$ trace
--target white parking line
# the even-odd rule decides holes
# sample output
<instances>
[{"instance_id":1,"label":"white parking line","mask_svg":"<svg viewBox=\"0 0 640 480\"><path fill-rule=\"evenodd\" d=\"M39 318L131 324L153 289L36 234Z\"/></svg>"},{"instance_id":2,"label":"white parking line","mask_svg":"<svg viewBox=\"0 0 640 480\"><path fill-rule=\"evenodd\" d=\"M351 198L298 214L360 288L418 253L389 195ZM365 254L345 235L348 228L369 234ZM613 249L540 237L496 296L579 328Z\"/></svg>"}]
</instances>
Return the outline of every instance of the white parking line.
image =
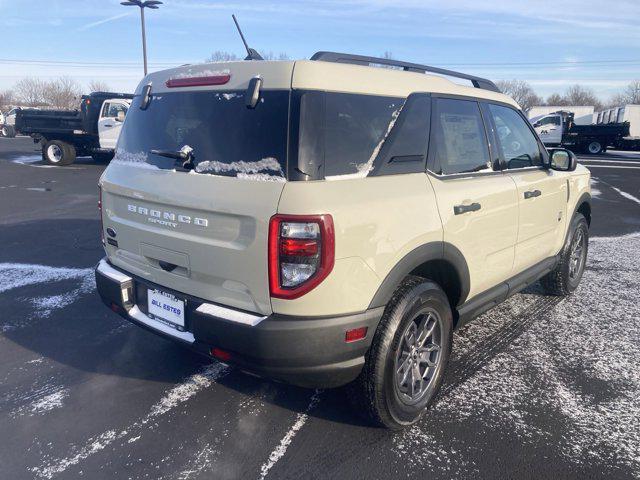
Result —
<instances>
[{"instance_id":1,"label":"white parking line","mask_svg":"<svg viewBox=\"0 0 640 480\"><path fill-rule=\"evenodd\" d=\"M108 430L99 435L88 440L85 445L76 450L75 454L65 458L56 459L48 463L29 469L39 477L50 479L65 471L70 467L78 464L97 452L101 451L114 442L128 437L132 440L134 434L140 434L148 423L167 413L175 407L191 398L199 392L215 383L229 371L229 367L219 363L214 363L206 366L198 372L188 377L184 381L168 391L159 402L152 406L149 412L142 418L118 432L114 430Z\"/></svg>"},{"instance_id":2,"label":"white parking line","mask_svg":"<svg viewBox=\"0 0 640 480\"><path fill-rule=\"evenodd\" d=\"M283 457L296 434L305 424L308 418L309 412L314 409L318 402L321 391L317 389L312 396L308 405L304 413L298 413L294 423L282 439L277 447L273 450L269 456L268 461L263 464L261 468L260 480L264 480L265 478L276 463Z\"/></svg>"},{"instance_id":3,"label":"white parking line","mask_svg":"<svg viewBox=\"0 0 640 480\"><path fill-rule=\"evenodd\" d=\"M618 193L625 198L634 202L640 204L640 199L631 194L628 193L623 191L607 182L604 181L599 178L598 177L598 181L606 185L614 190Z\"/></svg>"},{"instance_id":4,"label":"white parking line","mask_svg":"<svg viewBox=\"0 0 640 480\"><path fill-rule=\"evenodd\" d=\"M582 163L585 167L590 168L602 168L623 169L640 169L640 166L628 166L608 165L593 165Z\"/></svg>"},{"instance_id":5,"label":"white parking line","mask_svg":"<svg viewBox=\"0 0 640 480\"><path fill-rule=\"evenodd\" d=\"M605 163L615 163L636 164L640 164L640 161L623 160L623 159L618 160L606 159L598 159L587 158L583 159L579 159L580 163L588 162Z\"/></svg>"}]
</instances>

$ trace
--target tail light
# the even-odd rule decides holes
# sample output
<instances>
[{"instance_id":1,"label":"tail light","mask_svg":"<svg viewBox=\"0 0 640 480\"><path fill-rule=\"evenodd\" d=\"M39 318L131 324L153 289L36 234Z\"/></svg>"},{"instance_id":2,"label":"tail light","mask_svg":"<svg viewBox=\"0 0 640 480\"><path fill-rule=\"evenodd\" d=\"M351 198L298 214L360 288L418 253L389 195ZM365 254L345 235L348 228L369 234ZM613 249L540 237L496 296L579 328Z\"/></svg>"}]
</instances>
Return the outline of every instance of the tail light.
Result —
<instances>
[{"instance_id":1,"label":"tail light","mask_svg":"<svg viewBox=\"0 0 640 480\"><path fill-rule=\"evenodd\" d=\"M102 245L105 246L106 244L104 234L104 230L102 210L102 189L100 185L98 185L99 194L98 207L100 218L100 228Z\"/></svg>"},{"instance_id":2,"label":"tail light","mask_svg":"<svg viewBox=\"0 0 640 480\"><path fill-rule=\"evenodd\" d=\"M269 273L270 293L271 297L286 299L295 299L309 292L324 280L332 270L334 265L335 235L332 217L328 215L275 215L270 219L269 234Z\"/></svg>"}]
</instances>

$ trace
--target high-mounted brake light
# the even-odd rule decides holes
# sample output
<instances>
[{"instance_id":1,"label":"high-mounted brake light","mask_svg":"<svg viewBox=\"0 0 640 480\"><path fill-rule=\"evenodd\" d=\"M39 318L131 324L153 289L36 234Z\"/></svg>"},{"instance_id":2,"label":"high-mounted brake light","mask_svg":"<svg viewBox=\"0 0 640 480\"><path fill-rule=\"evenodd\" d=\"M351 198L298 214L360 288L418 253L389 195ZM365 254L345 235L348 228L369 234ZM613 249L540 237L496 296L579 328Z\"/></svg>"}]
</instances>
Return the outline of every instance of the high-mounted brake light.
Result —
<instances>
[{"instance_id":1,"label":"high-mounted brake light","mask_svg":"<svg viewBox=\"0 0 640 480\"><path fill-rule=\"evenodd\" d=\"M167 80L165 84L169 88L202 86L219 85L223 85L229 82L231 75L229 74L221 74L223 75L202 76L196 77L174 78Z\"/></svg>"},{"instance_id":2,"label":"high-mounted brake light","mask_svg":"<svg viewBox=\"0 0 640 480\"><path fill-rule=\"evenodd\" d=\"M324 280L332 270L335 262L335 237L333 221L331 215L275 215L270 219L268 252L270 293L272 297L286 299L295 299L309 292Z\"/></svg>"}]
</instances>

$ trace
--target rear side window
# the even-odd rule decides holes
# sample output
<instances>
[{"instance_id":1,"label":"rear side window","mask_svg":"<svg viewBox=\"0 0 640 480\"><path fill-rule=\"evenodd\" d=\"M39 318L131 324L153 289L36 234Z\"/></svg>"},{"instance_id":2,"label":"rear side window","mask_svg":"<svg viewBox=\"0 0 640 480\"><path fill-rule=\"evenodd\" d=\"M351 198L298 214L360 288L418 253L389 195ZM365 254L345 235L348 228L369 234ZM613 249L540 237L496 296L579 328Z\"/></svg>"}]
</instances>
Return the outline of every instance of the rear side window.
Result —
<instances>
[{"instance_id":1,"label":"rear side window","mask_svg":"<svg viewBox=\"0 0 640 480\"><path fill-rule=\"evenodd\" d=\"M485 171L493 171L484 126L478 103L474 101L451 99L436 99L431 128L432 132L432 144L435 150L433 166L435 173L442 174L451 174Z\"/></svg>"},{"instance_id":2,"label":"rear side window","mask_svg":"<svg viewBox=\"0 0 640 480\"><path fill-rule=\"evenodd\" d=\"M404 98L313 91L302 93L300 97L300 119L298 143L298 167L306 173L318 178L361 173L364 177L373 167L373 162L399 114L404 102Z\"/></svg>"},{"instance_id":3,"label":"rear side window","mask_svg":"<svg viewBox=\"0 0 640 480\"><path fill-rule=\"evenodd\" d=\"M538 166L542 166L542 159L540 149L536 138L524 119L518 112L511 108L493 104L489 104L489 110L493 118L496 128L500 150L508 169L522 168Z\"/></svg>"}]
</instances>

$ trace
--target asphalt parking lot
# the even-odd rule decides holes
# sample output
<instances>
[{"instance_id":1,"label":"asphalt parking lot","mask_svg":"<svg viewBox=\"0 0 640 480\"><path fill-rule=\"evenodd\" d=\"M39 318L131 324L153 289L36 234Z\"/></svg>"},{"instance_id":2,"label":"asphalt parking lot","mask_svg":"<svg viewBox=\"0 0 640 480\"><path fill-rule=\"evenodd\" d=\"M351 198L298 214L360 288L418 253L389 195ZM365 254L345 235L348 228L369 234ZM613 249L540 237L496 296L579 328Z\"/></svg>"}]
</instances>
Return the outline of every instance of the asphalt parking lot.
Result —
<instances>
[{"instance_id":1,"label":"asphalt parking lot","mask_svg":"<svg viewBox=\"0 0 640 480\"><path fill-rule=\"evenodd\" d=\"M200 357L168 341L133 326L105 308L94 291L93 268L103 254L100 242L96 183L105 166L83 158L70 167L45 167L29 138L0 139L0 433L0 477L15 479L45 478L132 479L291 478L639 478L640 472L640 276L640 153L615 152L579 159L593 170L593 218L588 266L579 290L569 298L544 297L536 286L514 296L457 333L447 379L436 404L419 425L397 435L367 426L349 409L342 391L310 391L259 379Z\"/></svg>"}]
</instances>

